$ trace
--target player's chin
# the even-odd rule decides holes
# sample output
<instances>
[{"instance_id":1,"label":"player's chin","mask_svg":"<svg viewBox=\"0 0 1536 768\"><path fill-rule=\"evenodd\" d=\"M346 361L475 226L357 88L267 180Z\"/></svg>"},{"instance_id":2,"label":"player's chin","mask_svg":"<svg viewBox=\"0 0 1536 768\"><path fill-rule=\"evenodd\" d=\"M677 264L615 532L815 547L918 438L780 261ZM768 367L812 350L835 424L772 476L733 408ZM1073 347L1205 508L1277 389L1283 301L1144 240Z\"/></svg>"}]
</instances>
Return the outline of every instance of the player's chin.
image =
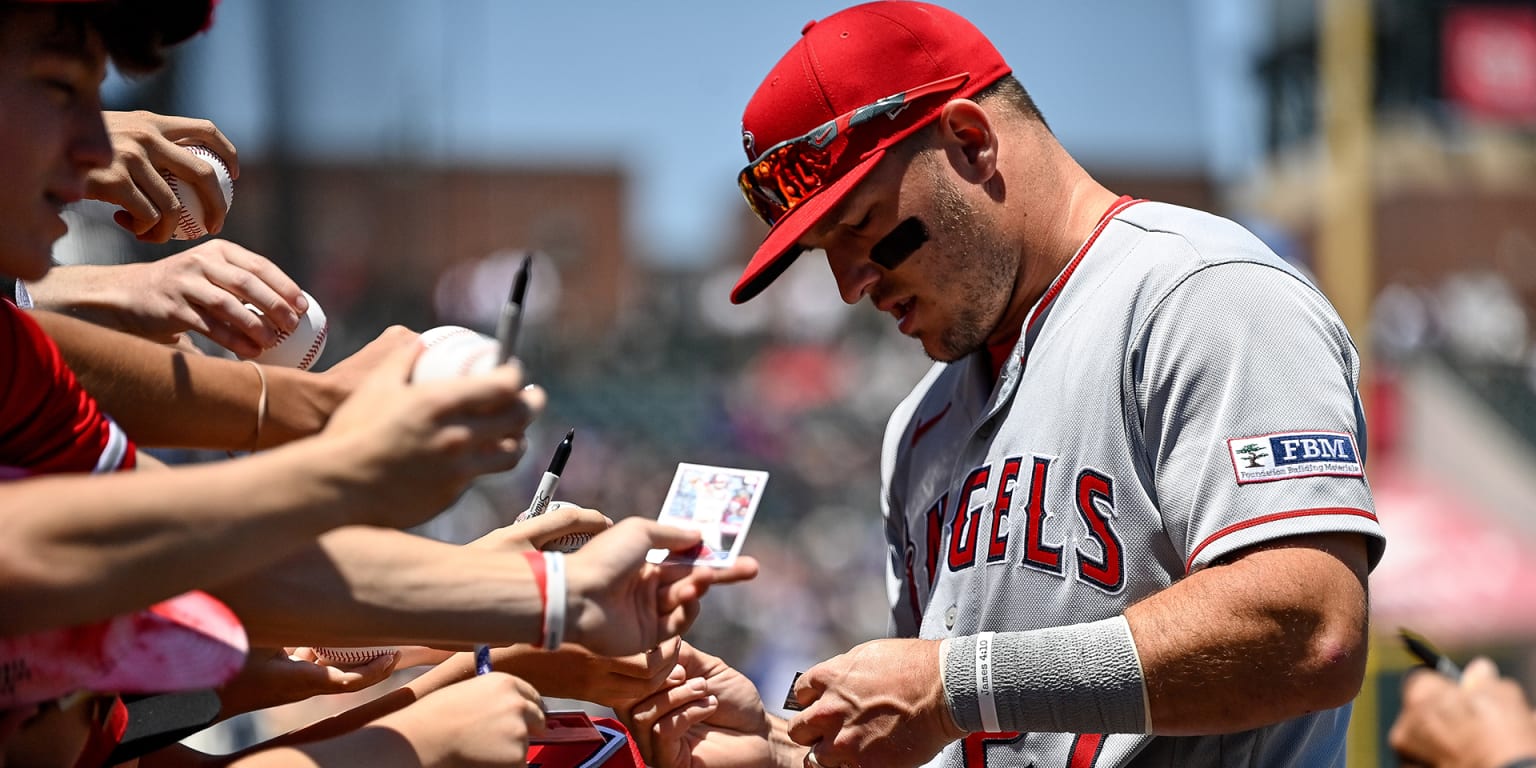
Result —
<instances>
[{"instance_id":1,"label":"player's chin","mask_svg":"<svg viewBox=\"0 0 1536 768\"><path fill-rule=\"evenodd\" d=\"M946 364L955 362L969 355L974 349L961 349L944 339L931 340L926 335L919 338L924 352L933 362Z\"/></svg>"}]
</instances>

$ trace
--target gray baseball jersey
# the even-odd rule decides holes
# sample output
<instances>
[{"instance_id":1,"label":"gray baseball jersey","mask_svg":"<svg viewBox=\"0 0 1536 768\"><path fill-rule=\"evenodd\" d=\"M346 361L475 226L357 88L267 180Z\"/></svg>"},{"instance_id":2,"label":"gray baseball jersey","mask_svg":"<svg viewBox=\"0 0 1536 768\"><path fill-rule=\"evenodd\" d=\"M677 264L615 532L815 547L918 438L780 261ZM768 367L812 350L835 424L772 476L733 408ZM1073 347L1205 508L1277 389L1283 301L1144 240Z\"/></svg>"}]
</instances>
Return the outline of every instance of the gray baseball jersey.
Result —
<instances>
[{"instance_id":1,"label":"gray baseball jersey","mask_svg":"<svg viewBox=\"0 0 1536 768\"><path fill-rule=\"evenodd\" d=\"M1373 567L1384 544L1363 470L1364 423L1356 387L1360 361L1343 325L1319 290L1243 228L1220 217L1176 206L1121 200L1031 312L1013 353L997 373L983 352L933 368L894 413L885 437L882 472L888 553L888 584L895 635L931 639L993 631L1018 631L1108 618L1226 554L1275 538L1321 532L1357 532L1369 538ZM978 734L950 745L930 765L958 768L981 766L1315 766L1342 765L1348 706L1241 733L1207 737L1053 734Z\"/></svg>"}]
</instances>

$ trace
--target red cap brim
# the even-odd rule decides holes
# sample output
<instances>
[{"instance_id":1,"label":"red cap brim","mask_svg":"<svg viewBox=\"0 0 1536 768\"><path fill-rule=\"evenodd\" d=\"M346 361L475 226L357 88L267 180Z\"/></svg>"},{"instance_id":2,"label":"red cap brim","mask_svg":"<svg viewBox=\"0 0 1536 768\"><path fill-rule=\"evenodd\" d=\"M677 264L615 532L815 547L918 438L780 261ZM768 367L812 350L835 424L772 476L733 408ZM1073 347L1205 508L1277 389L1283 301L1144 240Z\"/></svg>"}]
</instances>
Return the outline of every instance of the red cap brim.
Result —
<instances>
[{"instance_id":1,"label":"red cap brim","mask_svg":"<svg viewBox=\"0 0 1536 768\"><path fill-rule=\"evenodd\" d=\"M886 149L877 149L831 184L805 200L796 208L774 225L754 254L731 294L732 304L741 304L756 296L789 267L803 249L796 244L812 226L841 202L874 168L885 154Z\"/></svg>"},{"instance_id":2,"label":"red cap brim","mask_svg":"<svg viewBox=\"0 0 1536 768\"><path fill-rule=\"evenodd\" d=\"M12 674L0 683L0 709L49 700L79 691L106 693L148 693L213 687L222 684L242 669L248 648L244 629L233 613L219 600L194 590L141 611L90 624L0 638L0 666Z\"/></svg>"}]
</instances>

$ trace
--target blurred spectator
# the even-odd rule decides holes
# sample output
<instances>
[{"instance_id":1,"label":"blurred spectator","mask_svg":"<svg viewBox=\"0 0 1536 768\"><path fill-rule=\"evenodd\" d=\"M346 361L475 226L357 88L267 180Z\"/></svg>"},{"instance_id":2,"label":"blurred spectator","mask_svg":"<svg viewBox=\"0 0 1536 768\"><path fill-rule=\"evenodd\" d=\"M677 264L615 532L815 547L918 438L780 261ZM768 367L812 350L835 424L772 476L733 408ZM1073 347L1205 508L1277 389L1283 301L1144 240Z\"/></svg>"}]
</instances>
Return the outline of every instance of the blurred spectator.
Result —
<instances>
[{"instance_id":1,"label":"blurred spectator","mask_svg":"<svg viewBox=\"0 0 1536 768\"><path fill-rule=\"evenodd\" d=\"M1419 352L1432 341L1431 334L1432 326L1429 306L1421 292L1403 283L1388 283L1378 295L1372 307L1372 338L1381 357L1388 361L1404 360Z\"/></svg>"},{"instance_id":2,"label":"blurred spectator","mask_svg":"<svg viewBox=\"0 0 1536 768\"><path fill-rule=\"evenodd\" d=\"M1517 296L1503 277L1492 272L1475 272L1452 275L1440 286L1436 300L1436 324L1449 349L1459 356L1472 361L1511 364L1521 363L1527 349L1527 316Z\"/></svg>"}]
</instances>

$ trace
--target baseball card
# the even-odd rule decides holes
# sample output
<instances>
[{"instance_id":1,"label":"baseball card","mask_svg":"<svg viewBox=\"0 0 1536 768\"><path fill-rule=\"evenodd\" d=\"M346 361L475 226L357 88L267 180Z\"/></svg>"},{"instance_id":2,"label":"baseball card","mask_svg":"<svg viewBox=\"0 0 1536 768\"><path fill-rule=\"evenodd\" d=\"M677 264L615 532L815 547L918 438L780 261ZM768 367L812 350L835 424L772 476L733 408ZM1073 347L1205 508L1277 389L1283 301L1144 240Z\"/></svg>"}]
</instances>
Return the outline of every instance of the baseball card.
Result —
<instances>
[{"instance_id":1,"label":"baseball card","mask_svg":"<svg viewBox=\"0 0 1536 768\"><path fill-rule=\"evenodd\" d=\"M648 561L726 567L732 564L740 552L768 477L768 472L680 462L658 517L659 523L697 530L703 534L703 540L697 548L687 553L674 554L660 549L650 551Z\"/></svg>"}]
</instances>

